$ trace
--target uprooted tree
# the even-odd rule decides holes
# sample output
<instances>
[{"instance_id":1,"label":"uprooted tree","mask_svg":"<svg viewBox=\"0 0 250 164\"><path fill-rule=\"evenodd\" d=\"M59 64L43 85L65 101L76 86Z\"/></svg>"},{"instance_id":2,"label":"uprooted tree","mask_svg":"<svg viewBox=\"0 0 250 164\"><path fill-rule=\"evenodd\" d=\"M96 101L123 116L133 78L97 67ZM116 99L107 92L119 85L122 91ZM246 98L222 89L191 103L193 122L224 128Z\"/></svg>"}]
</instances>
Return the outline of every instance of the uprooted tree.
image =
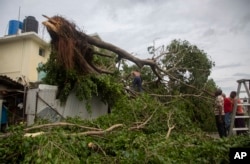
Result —
<instances>
[{"instance_id":1,"label":"uprooted tree","mask_svg":"<svg viewBox=\"0 0 250 164\"><path fill-rule=\"evenodd\" d=\"M120 62L123 58L136 64L140 69L144 66L148 66L157 78L153 80L161 83L165 86L171 87L184 86L192 89L192 92L195 91L199 93L204 93L212 96L211 92L208 92L204 86L210 73L210 70L214 64L214 63L207 59L206 54L195 46L190 45L188 42L173 41L171 45L156 55L155 50L153 50L153 55L151 59L140 59L134 56L122 49L112 44L103 41L95 37L88 35L77 29L76 25L59 16L49 17L45 16L48 20L43 23L47 28L52 40L51 41L52 48L56 54L56 60L63 65L66 70L74 70L79 74L85 75L92 74L100 74L105 73L110 74L114 73L114 71L99 65L95 61L95 56L99 56L116 59L112 61ZM93 47L97 47L114 53L112 54L102 53Z\"/></svg>"},{"instance_id":2,"label":"uprooted tree","mask_svg":"<svg viewBox=\"0 0 250 164\"><path fill-rule=\"evenodd\" d=\"M93 94L101 96L102 100L107 103L112 107L124 94L129 93L133 96L138 94L127 89L123 83L126 79L125 74L130 74L132 69L139 68L142 73L144 91L145 91L151 96L157 97L158 100L164 104L178 98L185 103L185 110L190 111L190 116L193 121L203 123L203 128L207 128L206 123L208 127L211 120L212 99L211 97L215 84L212 79L208 80L211 69L214 63L208 59L206 53L195 46L186 41L174 40L169 46L156 49L155 47L149 47L148 52L153 55L151 59L140 59L132 55L124 50L109 43L107 43L95 37L88 35L77 29L76 25L59 16L49 17L45 16L48 20L42 23L46 26L51 38L52 53L45 69L48 73L45 80L48 84L58 85L59 89L59 98L65 102L70 91L74 89L78 98L82 99L89 100ZM136 63L132 66L128 66L126 60ZM118 61L120 63L118 68L114 66ZM123 69L117 71L121 64ZM115 75L119 74L118 79Z\"/></svg>"},{"instance_id":3,"label":"uprooted tree","mask_svg":"<svg viewBox=\"0 0 250 164\"><path fill-rule=\"evenodd\" d=\"M139 67L143 67L145 65L149 65L155 70L157 69L162 70L159 68L157 66L154 59L150 60L142 60L133 56L127 52L111 44L105 42L101 40L94 37L89 36L82 32L76 29L76 25L68 21L62 17L56 16L50 18L45 16L49 20L42 23L47 27L47 29L52 39L51 43L53 47L57 52L58 56L58 60L64 65L66 69L74 68L78 70L83 73L105 73L110 71L101 69L97 67L93 64L93 55L101 55L109 57L113 57L105 54L101 54L96 51L94 51L93 46L97 46L97 47L109 50L117 54L119 59L124 58L136 63Z\"/></svg>"},{"instance_id":4,"label":"uprooted tree","mask_svg":"<svg viewBox=\"0 0 250 164\"><path fill-rule=\"evenodd\" d=\"M244 137L215 140L202 131L213 128L213 119L211 100L206 91L212 92L215 86L214 80L207 80L213 63L207 59L206 54L195 46L190 45L187 41L174 40L164 51L156 51L154 47L149 49L153 59L139 59L119 48L96 38L85 34L79 30L76 30L76 26L58 15L44 22L51 36L52 51L49 59L42 69L47 72L45 82L56 85L62 90L60 95L65 99L72 89L74 88L79 99L89 99L92 94L97 94L113 106L111 113L92 120L83 120L76 118L67 118L64 122L44 124L47 120L38 120L34 126L28 128L23 125L10 127L9 133L0 136L0 148L0 160L9 163L128 163L229 163L229 148L233 146L243 147L249 144L249 139ZM122 82L127 80L124 75L137 67L141 68L142 75L144 80L143 86L147 94L139 94L135 97L126 96ZM123 68L118 71L114 64L119 61ZM125 60L133 61L137 65L129 66Z\"/></svg>"}]
</instances>

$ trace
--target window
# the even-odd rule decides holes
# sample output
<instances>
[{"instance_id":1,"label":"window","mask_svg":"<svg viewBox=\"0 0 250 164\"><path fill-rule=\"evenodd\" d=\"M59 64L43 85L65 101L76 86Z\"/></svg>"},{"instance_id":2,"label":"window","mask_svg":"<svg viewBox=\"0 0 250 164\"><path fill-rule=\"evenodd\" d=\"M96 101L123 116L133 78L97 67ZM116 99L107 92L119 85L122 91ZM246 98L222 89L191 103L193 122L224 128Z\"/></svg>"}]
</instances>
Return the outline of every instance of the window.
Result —
<instances>
[{"instance_id":1,"label":"window","mask_svg":"<svg viewBox=\"0 0 250 164\"><path fill-rule=\"evenodd\" d=\"M39 55L43 57L45 56L45 49L41 48L39 48Z\"/></svg>"}]
</instances>

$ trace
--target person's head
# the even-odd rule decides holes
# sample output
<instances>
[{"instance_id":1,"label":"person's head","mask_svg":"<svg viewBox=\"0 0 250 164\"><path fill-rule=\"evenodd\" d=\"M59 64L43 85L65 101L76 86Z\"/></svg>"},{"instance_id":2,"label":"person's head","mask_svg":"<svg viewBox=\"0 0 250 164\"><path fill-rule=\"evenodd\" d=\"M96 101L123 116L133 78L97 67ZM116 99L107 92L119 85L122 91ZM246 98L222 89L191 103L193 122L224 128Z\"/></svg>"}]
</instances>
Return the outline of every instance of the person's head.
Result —
<instances>
[{"instance_id":1,"label":"person's head","mask_svg":"<svg viewBox=\"0 0 250 164\"><path fill-rule=\"evenodd\" d=\"M232 99L236 97L236 91L232 91L230 94L230 98L232 98Z\"/></svg>"},{"instance_id":2,"label":"person's head","mask_svg":"<svg viewBox=\"0 0 250 164\"><path fill-rule=\"evenodd\" d=\"M222 90L221 89L217 89L215 92L215 97L220 96L218 95L222 95Z\"/></svg>"},{"instance_id":3,"label":"person's head","mask_svg":"<svg viewBox=\"0 0 250 164\"><path fill-rule=\"evenodd\" d=\"M222 93L223 98L226 98L226 94L224 93Z\"/></svg>"}]
</instances>

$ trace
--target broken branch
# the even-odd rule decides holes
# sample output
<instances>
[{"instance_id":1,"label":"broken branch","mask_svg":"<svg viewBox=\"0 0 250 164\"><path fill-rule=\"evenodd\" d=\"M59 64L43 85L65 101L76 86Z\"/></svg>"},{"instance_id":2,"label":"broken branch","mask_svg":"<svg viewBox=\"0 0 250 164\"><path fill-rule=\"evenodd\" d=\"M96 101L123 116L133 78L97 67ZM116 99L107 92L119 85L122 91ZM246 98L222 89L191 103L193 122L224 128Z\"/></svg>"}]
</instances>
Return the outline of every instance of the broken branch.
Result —
<instances>
[{"instance_id":1,"label":"broken branch","mask_svg":"<svg viewBox=\"0 0 250 164\"><path fill-rule=\"evenodd\" d=\"M90 130L101 131L101 129L100 129L89 127L79 125L65 122L55 122L57 123L45 124L36 126L28 128L25 128L24 131L27 132L32 130L44 128L48 128L58 126L73 126L84 129Z\"/></svg>"},{"instance_id":2,"label":"broken branch","mask_svg":"<svg viewBox=\"0 0 250 164\"><path fill-rule=\"evenodd\" d=\"M173 113L171 111L168 116L167 125L168 123L168 131L166 137L166 139L168 139L172 130L176 127L174 126L176 125L170 126L170 123L171 117Z\"/></svg>"}]
</instances>

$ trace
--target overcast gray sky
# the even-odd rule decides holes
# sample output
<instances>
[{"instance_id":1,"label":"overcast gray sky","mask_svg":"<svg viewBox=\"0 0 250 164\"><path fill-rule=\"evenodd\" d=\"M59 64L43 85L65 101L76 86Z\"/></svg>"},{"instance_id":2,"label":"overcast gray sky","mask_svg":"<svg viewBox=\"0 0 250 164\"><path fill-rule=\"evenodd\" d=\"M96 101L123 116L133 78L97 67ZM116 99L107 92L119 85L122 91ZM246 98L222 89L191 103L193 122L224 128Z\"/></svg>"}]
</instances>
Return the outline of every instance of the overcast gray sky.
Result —
<instances>
[{"instance_id":1,"label":"overcast gray sky","mask_svg":"<svg viewBox=\"0 0 250 164\"><path fill-rule=\"evenodd\" d=\"M60 15L73 22L81 29L88 34L97 33L104 41L109 42L122 48L129 52L137 54L139 58L148 58L147 47L153 44L154 40L156 46L167 45L174 39L186 40L195 45L206 52L209 58L217 64L213 69L211 76L215 81L223 90L227 95L232 90L237 90L237 85L236 80L241 79L250 79L250 4L250 0L90 0L7 0L0 0L0 36L8 35L8 24L9 20L18 20L22 21L27 16L34 16L39 22L39 35L48 41L48 35L41 22L46 19L42 17L42 13L48 16ZM19 8L21 9L19 17Z\"/></svg>"}]
</instances>

